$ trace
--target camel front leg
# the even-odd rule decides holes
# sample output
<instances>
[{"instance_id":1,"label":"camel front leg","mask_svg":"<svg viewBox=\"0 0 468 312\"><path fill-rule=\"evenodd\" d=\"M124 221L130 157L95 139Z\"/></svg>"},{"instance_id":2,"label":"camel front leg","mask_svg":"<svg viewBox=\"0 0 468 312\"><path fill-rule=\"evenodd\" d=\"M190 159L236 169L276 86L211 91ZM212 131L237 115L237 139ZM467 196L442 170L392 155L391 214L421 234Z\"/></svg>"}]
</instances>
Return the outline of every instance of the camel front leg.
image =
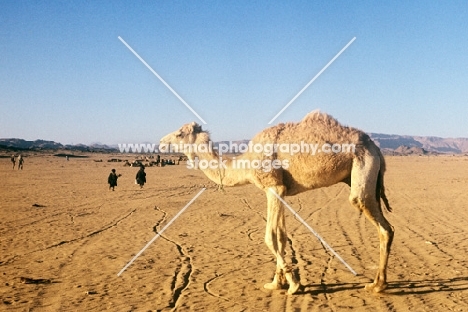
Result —
<instances>
[{"instance_id":1,"label":"camel front leg","mask_svg":"<svg viewBox=\"0 0 468 312\"><path fill-rule=\"evenodd\" d=\"M280 200L267 189L267 221L265 239L266 244L271 251L275 255L277 262L277 267L273 281L264 285L264 288L269 289L280 289L287 284L289 284L288 293L293 294L299 289L300 285L296 280L293 274L291 266L286 264L284 257L287 236L285 223L284 208ZM276 193L281 196L284 194L285 188L281 186L273 188Z\"/></svg>"},{"instance_id":2,"label":"camel front leg","mask_svg":"<svg viewBox=\"0 0 468 312\"><path fill-rule=\"evenodd\" d=\"M283 269L286 266L284 258L285 240L286 232L281 228L280 223L284 223L284 217L279 216L284 213L278 211L283 209L278 207L271 209L268 207L266 231L265 234L265 242L267 246L276 258L276 270L273 281L264 285L264 288L273 290L283 288L287 283Z\"/></svg>"}]
</instances>

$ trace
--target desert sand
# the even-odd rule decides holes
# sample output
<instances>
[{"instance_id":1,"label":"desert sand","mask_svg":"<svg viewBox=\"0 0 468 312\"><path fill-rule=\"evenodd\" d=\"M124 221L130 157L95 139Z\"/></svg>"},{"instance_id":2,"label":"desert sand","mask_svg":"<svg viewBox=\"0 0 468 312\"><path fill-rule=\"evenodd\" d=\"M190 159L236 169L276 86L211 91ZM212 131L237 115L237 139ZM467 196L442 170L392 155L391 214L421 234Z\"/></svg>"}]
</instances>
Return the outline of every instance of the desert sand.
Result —
<instances>
[{"instance_id":1,"label":"desert sand","mask_svg":"<svg viewBox=\"0 0 468 312\"><path fill-rule=\"evenodd\" d=\"M396 230L388 271L389 287L385 292L377 294L367 292L362 287L373 279L378 263L378 238L376 229L348 203L349 187L344 183L286 198L290 205L359 275L355 276L322 245L311 232L287 211L288 242L287 257L293 264L303 286L298 294L288 295L287 290L271 291L263 289L263 284L272 281L275 268L274 258L263 242L266 212L266 199L262 191L251 185L220 190L199 171L187 169L184 163L174 166L147 168L147 183L142 190L134 182L137 169L106 161L111 158L132 159L121 155L92 155L88 158L64 158L40 154L29 154L25 159L24 170L12 170L9 158L0 158L0 311L342 311L468 311L468 230L468 156L387 157L386 191L394 212L385 214ZM207 189L118 277L119 272L203 188ZM113 167L121 174L115 191L108 190L107 177Z\"/></svg>"}]
</instances>

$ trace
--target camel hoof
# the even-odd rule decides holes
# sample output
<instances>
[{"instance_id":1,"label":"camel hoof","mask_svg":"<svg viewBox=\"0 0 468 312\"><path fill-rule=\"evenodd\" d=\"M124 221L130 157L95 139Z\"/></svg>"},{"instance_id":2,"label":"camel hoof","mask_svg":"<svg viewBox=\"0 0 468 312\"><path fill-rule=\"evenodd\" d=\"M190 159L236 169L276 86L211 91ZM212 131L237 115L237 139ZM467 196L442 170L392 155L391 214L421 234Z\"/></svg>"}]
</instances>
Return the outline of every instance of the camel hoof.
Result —
<instances>
[{"instance_id":1,"label":"camel hoof","mask_svg":"<svg viewBox=\"0 0 468 312\"><path fill-rule=\"evenodd\" d=\"M277 290L281 289L281 287L278 283L272 282L273 283L268 283L264 284L263 288L270 290Z\"/></svg>"},{"instance_id":2,"label":"camel hoof","mask_svg":"<svg viewBox=\"0 0 468 312\"><path fill-rule=\"evenodd\" d=\"M386 289L387 288L387 284L376 285L375 283L365 284L365 290L373 292L378 293Z\"/></svg>"},{"instance_id":3,"label":"camel hoof","mask_svg":"<svg viewBox=\"0 0 468 312\"><path fill-rule=\"evenodd\" d=\"M288 295L289 294L291 295L296 293L299 289L301 285L300 283L293 283L295 284L290 284L288 291Z\"/></svg>"}]
</instances>

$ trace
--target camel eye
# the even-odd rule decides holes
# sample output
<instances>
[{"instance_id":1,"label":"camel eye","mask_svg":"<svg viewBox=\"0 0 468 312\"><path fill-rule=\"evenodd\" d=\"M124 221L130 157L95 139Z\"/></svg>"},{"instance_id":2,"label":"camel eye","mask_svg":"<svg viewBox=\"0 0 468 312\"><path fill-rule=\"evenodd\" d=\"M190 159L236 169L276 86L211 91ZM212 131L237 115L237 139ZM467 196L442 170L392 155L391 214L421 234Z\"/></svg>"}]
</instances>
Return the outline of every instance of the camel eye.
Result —
<instances>
[{"instance_id":1,"label":"camel eye","mask_svg":"<svg viewBox=\"0 0 468 312\"><path fill-rule=\"evenodd\" d=\"M176 137L179 138L183 137L182 132L180 132L176 134Z\"/></svg>"}]
</instances>

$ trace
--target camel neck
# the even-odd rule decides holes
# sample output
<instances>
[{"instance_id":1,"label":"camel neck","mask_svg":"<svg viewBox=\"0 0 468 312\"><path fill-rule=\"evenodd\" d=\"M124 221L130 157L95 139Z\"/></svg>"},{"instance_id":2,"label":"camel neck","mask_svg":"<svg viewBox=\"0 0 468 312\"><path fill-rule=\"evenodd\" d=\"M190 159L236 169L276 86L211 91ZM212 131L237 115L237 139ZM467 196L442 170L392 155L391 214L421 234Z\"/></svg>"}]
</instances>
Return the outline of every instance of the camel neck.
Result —
<instances>
[{"instance_id":1,"label":"camel neck","mask_svg":"<svg viewBox=\"0 0 468 312\"><path fill-rule=\"evenodd\" d=\"M215 150L211 152L203 153L197 153L193 160L193 167L202 170L209 179L218 184L224 186L232 186L246 184L250 183L250 171L247 169L235 167L235 161L231 158L225 155L219 156ZM242 157L238 156L236 160Z\"/></svg>"}]
</instances>

